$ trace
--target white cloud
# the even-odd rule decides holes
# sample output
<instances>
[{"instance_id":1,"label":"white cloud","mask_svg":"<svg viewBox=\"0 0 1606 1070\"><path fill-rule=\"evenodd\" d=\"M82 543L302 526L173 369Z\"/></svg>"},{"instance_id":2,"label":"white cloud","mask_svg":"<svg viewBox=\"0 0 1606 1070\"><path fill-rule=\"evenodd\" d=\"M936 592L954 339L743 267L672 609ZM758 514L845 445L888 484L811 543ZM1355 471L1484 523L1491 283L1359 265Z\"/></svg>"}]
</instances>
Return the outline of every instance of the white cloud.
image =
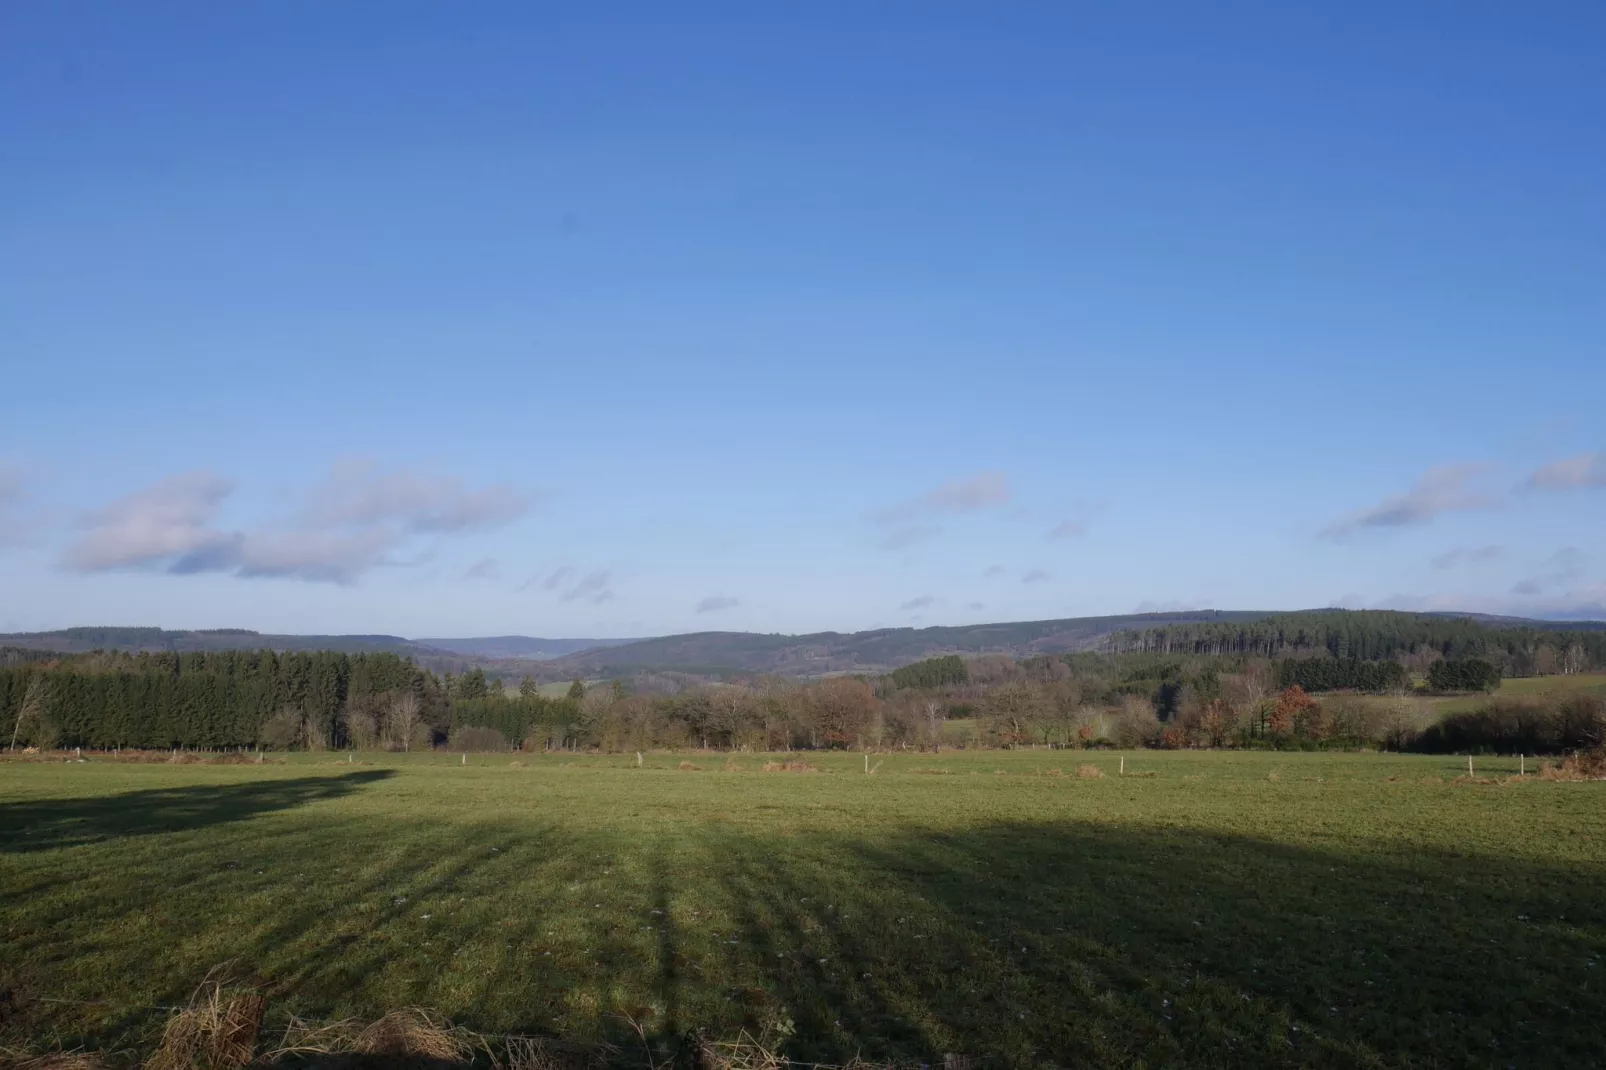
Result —
<instances>
[{"instance_id":1,"label":"white cloud","mask_svg":"<svg viewBox=\"0 0 1606 1070\"><path fill-rule=\"evenodd\" d=\"M1529 488L1536 489L1557 490L1606 487L1606 453L1586 453L1547 464L1534 471L1525 483Z\"/></svg>"},{"instance_id":2,"label":"white cloud","mask_svg":"<svg viewBox=\"0 0 1606 1070\"><path fill-rule=\"evenodd\" d=\"M524 514L535 501L534 494L502 484L470 489L457 477L427 470L385 469L374 460L348 459L335 463L327 477L311 491L304 516L310 527L370 526L389 523L414 533L447 533L489 528L504 524Z\"/></svg>"},{"instance_id":3,"label":"white cloud","mask_svg":"<svg viewBox=\"0 0 1606 1070\"><path fill-rule=\"evenodd\" d=\"M1375 505L1355 511L1346 517L1329 525L1320 534L1326 538L1342 538L1367 528L1399 527L1423 524L1444 513L1489 508L1499 503L1497 498L1476 488L1476 482L1490 471L1490 466L1483 463L1464 463L1428 469L1405 493L1389 497Z\"/></svg>"},{"instance_id":4,"label":"white cloud","mask_svg":"<svg viewBox=\"0 0 1606 1070\"><path fill-rule=\"evenodd\" d=\"M1506 552L1503 547L1495 545L1478 547L1457 547L1434 557L1431 562L1433 568L1442 570L1456 568L1464 565L1477 566L1492 564L1504 559Z\"/></svg>"},{"instance_id":5,"label":"white cloud","mask_svg":"<svg viewBox=\"0 0 1606 1070\"><path fill-rule=\"evenodd\" d=\"M1007 476L999 472L983 472L966 478L950 481L914 498L877 510L870 515L870 521L889 531L881 544L884 549L899 549L937 536L944 530L934 521L943 517L966 515L1005 505L1011 500L1012 492Z\"/></svg>"},{"instance_id":6,"label":"white cloud","mask_svg":"<svg viewBox=\"0 0 1606 1070\"><path fill-rule=\"evenodd\" d=\"M66 564L75 570L89 572L152 565L198 555L226 552L236 536L209 527L221 505L234 488L233 481L209 471L194 471L172 476L116 500L84 517L85 533L66 550Z\"/></svg>"},{"instance_id":7,"label":"white cloud","mask_svg":"<svg viewBox=\"0 0 1606 1070\"><path fill-rule=\"evenodd\" d=\"M523 512L528 503L497 488L473 491L454 478L396 470L387 473L370 464L338 464L330 476L307 494L310 502L282 524L251 530L228 530L217 525L217 515L234 488L233 481L214 472L198 471L171 476L84 516L82 535L68 547L62 562L74 571L91 572L151 567L175 574L218 572L245 578L270 577L347 584L378 566L418 563L428 554L401 561L393 556L418 535L441 535L502 524Z\"/></svg>"}]
</instances>

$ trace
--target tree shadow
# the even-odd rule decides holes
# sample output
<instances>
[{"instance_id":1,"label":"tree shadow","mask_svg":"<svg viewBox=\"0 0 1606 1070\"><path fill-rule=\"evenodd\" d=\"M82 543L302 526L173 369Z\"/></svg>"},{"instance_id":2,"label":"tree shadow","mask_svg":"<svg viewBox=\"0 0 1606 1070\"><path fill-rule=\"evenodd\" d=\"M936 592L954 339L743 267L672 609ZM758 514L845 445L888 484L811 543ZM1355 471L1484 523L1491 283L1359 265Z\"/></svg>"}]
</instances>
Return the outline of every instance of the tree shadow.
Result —
<instances>
[{"instance_id":1,"label":"tree shadow","mask_svg":"<svg viewBox=\"0 0 1606 1070\"><path fill-rule=\"evenodd\" d=\"M1019 1065L1322 1065L1606 1065L1606 1037L1595 1027L1605 1010L1606 898L1599 867L1561 868L1441 855L1368 856L1295 848L1256 839L1069 823L1047 825L1000 823L968 831L887 841L793 840L782 853L730 846L719 871L774 1008L785 1008L794 1031L785 1048L792 1058L840 1063L854 1058L931 1061L953 1051ZM723 1027L763 1028L762 1014Z\"/></svg>"},{"instance_id":2,"label":"tree shadow","mask_svg":"<svg viewBox=\"0 0 1606 1070\"><path fill-rule=\"evenodd\" d=\"M0 904L16 953L56 984L75 975L129 976L140 1006L85 1013L82 1043L126 1044L160 1029L151 1004L178 1000L212 964L231 959L256 972L275 1011L331 1019L426 1006L471 1029L607 1044L636 1064L688 1055L687 1031L726 1040L746 1029L799 1060L844 1064L855 1058L933 1063L956 1051L992 1066L1503 1066L1606 1065L1606 900L1599 863L1537 864L1480 855L1293 846L1261 838L1083 821L987 823L953 831L788 830L694 821L655 841L535 814L422 821L319 813L305 820L219 828L214 851L170 852L159 842L115 858L95 851L29 863L73 877L57 897ZM60 1006L42 1004L16 1028L36 1034L69 1023ZM168 827L205 828L182 800ZM213 819L216 824L276 806L251 793L257 809ZM161 791L107 800L124 809ZM364 784L381 773L315 780ZM127 916L148 928L118 931Z\"/></svg>"},{"instance_id":3,"label":"tree shadow","mask_svg":"<svg viewBox=\"0 0 1606 1070\"><path fill-rule=\"evenodd\" d=\"M203 829L322 801L340 798L395 774L390 770L364 770L336 776L313 776L235 784L212 784L135 791L120 794L68 799L44 799L0 804L0 852L27 852L83 845L117 837L142 836Z\"/></svg>"}]
</instances>

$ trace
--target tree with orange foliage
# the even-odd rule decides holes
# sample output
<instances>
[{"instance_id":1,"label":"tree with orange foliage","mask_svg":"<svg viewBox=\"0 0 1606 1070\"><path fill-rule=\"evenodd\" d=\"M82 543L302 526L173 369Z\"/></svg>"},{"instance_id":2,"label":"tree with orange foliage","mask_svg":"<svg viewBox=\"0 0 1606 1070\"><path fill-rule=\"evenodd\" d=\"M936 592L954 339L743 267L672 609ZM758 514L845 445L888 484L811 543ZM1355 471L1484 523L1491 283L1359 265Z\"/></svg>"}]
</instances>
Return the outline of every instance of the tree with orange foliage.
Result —
<instances>
[{"instance_id":1,"label":"tree with orange foliage","mask_svg":"<svg viewBox=\"0 0 1606 1070\"><path fill-rule=\"evenodd\" d=\"M1298 684L1283 690L1273 710L1268 726L1272 735L1278 736L1287 735L1292 731L1296 717L1317 704Z\"/></svg>"},{"instance_id":2,"label":"tree with orange foliage","mask_svg":"<svg viewBox=\"0 0 1606 1070\"><path fill-rule=\"evenodd\" d=\"M1226 702L1219 697L1209 701L1204 707L1199 717L1198 726L1199 732L1210 747L1220 747L1226 740L1232 719L1231 711Z\"/></svg>"}]
</instances>

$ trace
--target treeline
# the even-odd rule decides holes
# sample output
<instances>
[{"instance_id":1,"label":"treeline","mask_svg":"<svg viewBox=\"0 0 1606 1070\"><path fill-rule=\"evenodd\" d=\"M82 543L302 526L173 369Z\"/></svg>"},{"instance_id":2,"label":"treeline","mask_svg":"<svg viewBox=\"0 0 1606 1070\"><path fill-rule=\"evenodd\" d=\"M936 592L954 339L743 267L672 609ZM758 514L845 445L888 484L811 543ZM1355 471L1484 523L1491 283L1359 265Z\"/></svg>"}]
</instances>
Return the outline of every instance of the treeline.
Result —
<instances>
[{"instance_id":1,"label":"treeline","mask_svg":"<svg viewBox=\"0 0 1606 1070\"><path fill-rule=\"evenodd\" d=\"M1333 610L1276 614L1255 621L1178 623L1115 633L1106 642L1111 653L1284 658L1323 654L1337 660L1372 661L1476 657L1491 661L1509 677L1583 672L1606 667L1606 630L1514 628L1492 626L1475 620L1388 611Z\"/></svg>"},{"instance_id":2,"label":"treeline","mask_svg":"<svg viewBox=\"0 0 1606 1070\"><path fill-rule=\"evenodd\" d=\"M407 742L423 739L423 730L446 724L448 704L438 679L395 654L281 653L266 650L182 653L92 654L0 666L0 729L6 738L45 748L57 746L212 749L260 745L322 747L345 745L354 736L371 741L380 730L403 731Z\"/></svg>"},{"instance_id":3,"label":"treeline","mask_svg":"<svg viewBox=\"0 0 1606 1070\"><path fill-rule=\"evenodd\" d=\"M1444 659L1431 663L1427 676L1429 688L1436 692L1489 691L1499 686L1501 677L1498 669L1488 661L1476 658Z\"/></svg>"},{"instance_id":4,"label":"treeline","mask_svg":"<svg viewBox=\"0 0 1606 1070\"><path fill-rule=\"evenodd\" d=\"M1451 747L1476 737L1492 747L1517 738L1560 746L1580 737L1574 713L1558 713L1557 728L1485 729L1477 722L1446 722L1434 733L1431 705L1409 690L1410 677L1401 661L1309 656L1274 661L1250 656L1086 653L1016 659L1003 655L935 657L878 677L841 677L812 681L765 678L697 683L659 678L571 686L562 697L547 695L528 677L512 692L479 669L439 676L397 654L227 652L0 657L0 742L38 747L229 748L428 747L628 750L686 748L762 750L968 746L1131 747ZM1426 667L1427 682L1436 691L1485 691L1499 684L1499 668L1479 657L1437 658Z\"/></svg>"},{"instance_id":5,"label":"treeline","mask_svg":"<svg viewBox=\"0 0 1606 1070\"><path fill-rule=\"evenodd\" d=\"M1374 693L1407 690L1411 685L1411 680L1404 666L1397 661L1365 661L1354 658L1339 659L1321 658L1291 658L1279 662L1277 670L1278 684L1284 688L1297 686L1308 692L1350 690Z\"/></svg>"},{"instance_id":6,"label":"treeline","mask_svg":"<svg viewBox=\"0 0 1606 1070\"><path fill-rule=\"evenodd\" d=\"M1424 730L1414 742L1414 749L1437 753L1555 754L1568 751L1597 749L1606 744L1606 700L1584 691L1547 697L1537 696L1518 699L1493 699L1480 709L1449 715Z\"/></svg>"}]
</instances>

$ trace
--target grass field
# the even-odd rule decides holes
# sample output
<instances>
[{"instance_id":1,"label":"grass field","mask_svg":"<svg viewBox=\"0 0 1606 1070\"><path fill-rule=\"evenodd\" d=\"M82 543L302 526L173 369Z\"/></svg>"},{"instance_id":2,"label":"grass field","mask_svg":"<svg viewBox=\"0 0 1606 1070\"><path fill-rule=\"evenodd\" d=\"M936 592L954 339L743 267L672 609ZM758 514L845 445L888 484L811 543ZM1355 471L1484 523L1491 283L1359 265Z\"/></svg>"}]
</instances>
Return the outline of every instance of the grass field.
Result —
<instances>
[{"instance_id":1,"label":"grass field","mask_svg":"<svg viewBox=\"0 0 1606 1070\"><path fill-rule=\"evenodd\" d=\"M1585 691L1606 697L1606 674L1596 673L1515 678L1503 680L1494 695L1503 698L1539 697L1546 694ZM1472 711L1486 704L1491 696L1479 694L1451 696L1432 700L1435 710L1440 714Z\"/></svg>"},{"instance_id":2,"label":"grass field","mask_svg":"<svg viewBox=\"0 0 1606 1070\"><path fill-rule=\"evenodd\" d=\"M762 757L686 755L544 757L373 755L349 764L318 754L260 766L0 763L0 1041L118 1049L145 1043L210 968L227 960L265 985L273 1014L335 1018L421 1004L477 1029L625 1043L633 1018L664 1052L691 1029L718 1037L767 1030L794 1059L981 1057L980 1065L1541 1066L1606 1064L1606 837L1606 783L1456 783L1466 759L1390 755L1149 752L1096 754L1030 752L887 756L869 777L858 754L813 758L821 772L760 772ZM1480 778L1515 773L1516 761L1479 760ZM1084 761L1107 775L1077 778Z\"/></svg>"}]
</instances>

